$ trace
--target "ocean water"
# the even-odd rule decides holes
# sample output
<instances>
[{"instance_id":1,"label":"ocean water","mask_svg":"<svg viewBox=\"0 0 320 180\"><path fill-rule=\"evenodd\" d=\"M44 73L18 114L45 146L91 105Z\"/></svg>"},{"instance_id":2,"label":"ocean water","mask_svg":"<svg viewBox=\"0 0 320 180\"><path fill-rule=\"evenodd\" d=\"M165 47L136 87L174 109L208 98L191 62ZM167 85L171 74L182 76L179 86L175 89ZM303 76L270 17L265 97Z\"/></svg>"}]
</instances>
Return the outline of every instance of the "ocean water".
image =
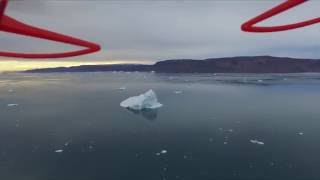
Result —
<instances>
[{"instance_id":1,"label":"ocean water","mask_svg":"<svg viewBox=\"0 0 320 180\"><path fill-rule=\"evenodd\" d=\"M167 74L145 73L107 72L105 73L64 73L32 74L16 73L0 74L0 179L7 180L179 180L278 180L288 179L293 180L320 179L320 74ZM143 93L152 88L164 106L154 111L132 112L121 107L120 102L129 97Z\"/></svg>"}]
</instances>

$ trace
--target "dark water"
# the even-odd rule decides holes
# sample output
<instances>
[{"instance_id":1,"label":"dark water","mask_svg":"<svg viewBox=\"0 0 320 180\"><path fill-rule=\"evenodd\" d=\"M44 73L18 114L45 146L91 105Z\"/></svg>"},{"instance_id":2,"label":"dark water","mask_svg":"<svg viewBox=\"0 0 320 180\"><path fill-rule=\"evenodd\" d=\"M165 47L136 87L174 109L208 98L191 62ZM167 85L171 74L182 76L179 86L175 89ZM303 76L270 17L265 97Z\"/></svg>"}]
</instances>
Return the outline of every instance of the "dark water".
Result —
<instances>
[{"instance_id":1,"label":"dark water","mask_svg":"<svg viewBox=\"0 0 320 180\"><path fill-rule=\"evenodd\" d=\"M60 73L55 74L0 74L0 180L176 180L247 180L320 179L320 74L267 75L189 74L178 75L170 74L135 73ZM152 88L164 106L157 111L141 112L131 112L120 107L118 103L127 98L144 92ZM264 141L264 145L254 144L250 140ZM117 90L121 86L126 86L126 90ZM174 91L183 91L179 95ZM54 152L61 149L63 152Z\"/></svg>"}]
</instances>

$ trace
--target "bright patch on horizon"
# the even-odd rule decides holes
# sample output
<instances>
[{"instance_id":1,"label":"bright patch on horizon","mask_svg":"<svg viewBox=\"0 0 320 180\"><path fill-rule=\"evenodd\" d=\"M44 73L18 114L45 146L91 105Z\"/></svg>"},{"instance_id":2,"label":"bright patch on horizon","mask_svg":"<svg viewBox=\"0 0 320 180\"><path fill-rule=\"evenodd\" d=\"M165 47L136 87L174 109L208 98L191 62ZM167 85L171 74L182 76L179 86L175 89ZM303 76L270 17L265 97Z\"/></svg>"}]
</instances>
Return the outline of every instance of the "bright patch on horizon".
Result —
<instances>
[{"instance_id":1,"label":"bright patch on horizon","mask_svg":"<svg viewBox=\"0 0 320 180\"><path fill-rule=\"evenodd\" d=\"M66 67L84 65L89 65L106 64L110 64L129 63L126 61L92 61L82 62L62 61L49 61L45 60L29 61L3 60L2 62L0 59L0 72L15 71L20 71L33 69L46 68L62 67ZM131 60L130 63L134 63Z\"/></svg>"}]
</instances>

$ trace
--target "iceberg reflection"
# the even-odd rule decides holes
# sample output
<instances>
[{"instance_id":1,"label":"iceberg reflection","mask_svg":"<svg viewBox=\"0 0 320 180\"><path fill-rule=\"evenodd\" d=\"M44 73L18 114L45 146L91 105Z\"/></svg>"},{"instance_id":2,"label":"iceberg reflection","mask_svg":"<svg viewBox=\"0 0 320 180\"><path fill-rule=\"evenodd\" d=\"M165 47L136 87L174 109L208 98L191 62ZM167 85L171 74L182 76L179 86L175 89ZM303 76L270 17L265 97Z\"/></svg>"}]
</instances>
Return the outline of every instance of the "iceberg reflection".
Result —
<instances>
[{"instance_id":1,"label":"iceberg reflection","mask_svg":"<svg viewBox=\"0 0 320 180\"><path fill-rule=\"evenodd\" d=\"M157 119L158 111L157 109L148 109L136 110L129 108L125 108L129 111L137 115L140 115L146 119L150 120L151 121L155 121Z\"/></svg>"}]
</instances>

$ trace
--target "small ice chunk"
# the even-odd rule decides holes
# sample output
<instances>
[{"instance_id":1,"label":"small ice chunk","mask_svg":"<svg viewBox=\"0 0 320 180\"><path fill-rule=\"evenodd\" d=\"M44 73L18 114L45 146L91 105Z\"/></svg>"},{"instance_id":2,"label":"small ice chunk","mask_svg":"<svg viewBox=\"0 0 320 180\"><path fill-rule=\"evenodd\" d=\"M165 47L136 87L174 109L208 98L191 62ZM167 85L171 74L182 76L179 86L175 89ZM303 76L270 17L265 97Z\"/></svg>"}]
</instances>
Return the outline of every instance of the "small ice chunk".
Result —
<instances>
[{"instance_id":1,"label":"small ice chunk","mask_svg":"<svg viewBox=\"0 0 320 180\"><path fill-rule=\"evenodd\" d=\"M256 140L250 140L251 143L260 145L264 145L264 142Z\"/></svg>"},{"instance_id":2,"label":"small ice chunk","mask_svg":"<svg viewBox=\"0 0 320 180\"><path fill-rule=\"evenodd\" d=\"M53 151L56 153L62 153L64 151L61 149Z\"/></svg>"},{"instance_id":3,"label":"small ice chunk","mask_svg":"<svg viewBox=\"0 0 320 180\"><path fill-rule=\"evenodd\" d=\"M300 135L304 135L304 133L302 132L297 133Z\"/></svg>"},{"instance_id":4,"label":"small ice chunk","mask_svg":"<svg viewBox=\"0 0 320 180\"><path fill-rule=\"evenodd\" d=\"M166 154L167 152L167 150L161 150L161 151L156 153L157 156L159 156L163 154Z\"/></svg>"},{"instance_id":5,"label":"small ice chunk","mask_svg":"<svg viewBox=\"0 0 320 180\"><path fill-rule=\"evenodd\" d=\"M118 90L124 90L128 89L124 86L120 87L119 86Z\"/></svg>"},{"instance_id":6,"label":"small ice chunk","mask_svg":"<svg viewBox=\"0 0 320 180\"><path fill-rule=\"evenodd\" d=\"M173 92L176 94L180 94L184 91L178 90Z\"/></svg>"},{"instance_id":7,"label":"small ice chunk","mask_svg":"<svg viewBox=\"0 0 320 180\"><path fill-rule=\"evenodd\" d=\"M263 80L259 79L258 82L263 82Z\"/></svg>"},{"instance_id":8,"label":"small ice chunk","mask_svg":"<svg viewBox=\"0 0 320 180\"><path fill-rule=\"evenodd\" d=\"M166 154L167 152L167 150L163 150L162 149L161 154Z\"/></svg>"},{"instance_id":9,"label":"small ice chunk","mask_svg":"<svg viewBox=\"0 0 320 180\"><path fill-rule=\"evenodd\" d=\"M13 89L9 89L8 91L9 93L13 93L15 91Z\"/></svg>"},{"instance_id":10,"label":"small ice chunk","mask_svg":"<svg viewBox=\"0 0 320 180\"><path fill-rule=\"evenodd\" d=\"M131 97L121 102L120 105L122 107L131 109L136 110L150 109L154 109L162 107L162 104L158 102L157 97L153 90L150 90L140 95Z\"/></svg>"},{"instance_id":11,"label":"small ice chunk","mask_svg":"<svg viewBox=\"0 0 320 180\"><path fill-rule=\"evenodd\" d=\"M7 107L11 107L18 106L20 104L7 104Z\"/></svg>"}]
</instances>

